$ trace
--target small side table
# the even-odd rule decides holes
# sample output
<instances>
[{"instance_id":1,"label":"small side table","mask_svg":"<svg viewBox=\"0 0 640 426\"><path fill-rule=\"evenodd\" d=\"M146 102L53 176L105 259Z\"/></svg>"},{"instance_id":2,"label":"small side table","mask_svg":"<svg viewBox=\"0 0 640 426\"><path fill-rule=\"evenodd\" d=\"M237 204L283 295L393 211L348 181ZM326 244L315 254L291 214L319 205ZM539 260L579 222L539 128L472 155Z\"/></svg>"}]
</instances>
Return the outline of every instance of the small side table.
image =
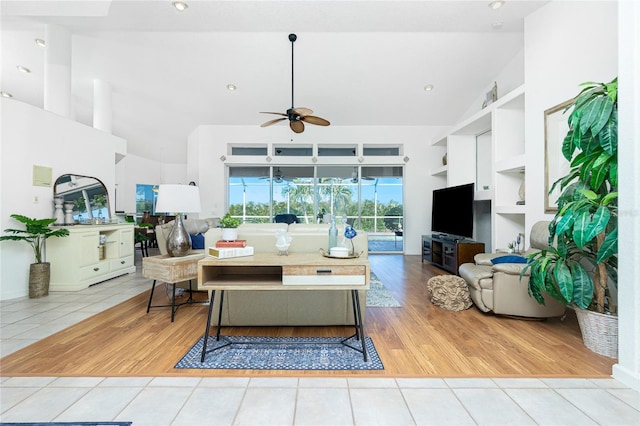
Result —
<instances>
[{"instance_id":1,"label":"small side table","mask_svg":"<svg viewBox=\"0 0 640 426\"><path fill-rule=\"evenodd\" d=\"M192 254L181 257L173 257L166 255L144 257L142 260L142 275L147 278L153 279L153 283L147 308L147 314L152 307L171 307L171 322L173 322L175 314L179 306L192 302L192 293L191 280L196 280L198 276L198 261L205 257L204 251L197 251ZM171 305L151 305L153 295L157 281L164 282L173 286L172 295L172 301ZM175 291L176 283L189 281L190 285L189 290L189 299L185 302L176 305L175 300Z\"/></svg>"}]
</instances>

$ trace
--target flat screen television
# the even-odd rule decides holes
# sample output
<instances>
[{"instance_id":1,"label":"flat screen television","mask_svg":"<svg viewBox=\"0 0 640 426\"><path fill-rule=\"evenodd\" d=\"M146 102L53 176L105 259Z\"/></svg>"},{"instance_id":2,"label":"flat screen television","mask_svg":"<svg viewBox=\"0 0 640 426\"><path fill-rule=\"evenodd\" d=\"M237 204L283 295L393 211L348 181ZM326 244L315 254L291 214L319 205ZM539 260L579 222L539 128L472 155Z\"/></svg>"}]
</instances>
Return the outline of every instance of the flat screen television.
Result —
<instances>
[{"instance_id":1,"label":"flat screen television","mask_svg":"<svg viewBox=\"0 0 640 426\"><path fill-rule=\"evenodd\" d=\"M458 237L473 238L474 187L474 183L462 185L439 189L433 191L432 206L432 233L436 233L447 234L452 237Z\"/></svg>"}]
</instances>

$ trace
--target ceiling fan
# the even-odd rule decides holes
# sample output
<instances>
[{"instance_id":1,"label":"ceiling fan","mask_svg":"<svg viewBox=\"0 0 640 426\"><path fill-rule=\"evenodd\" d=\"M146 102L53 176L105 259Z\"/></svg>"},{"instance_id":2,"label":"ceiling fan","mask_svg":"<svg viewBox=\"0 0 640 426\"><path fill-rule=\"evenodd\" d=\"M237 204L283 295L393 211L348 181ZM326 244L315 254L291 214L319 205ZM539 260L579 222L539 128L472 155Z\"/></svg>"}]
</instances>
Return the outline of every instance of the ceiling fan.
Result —
<instances>
[{"instance_id":1,"label":"ceiling fan","mask_svg":"<svg viewBox=\"0 0 640 426\"><path fill-rule=\"evenodd\" d=\"M273 171L273 182L276 183L282 183L286 181L291 181L292 179L291 178L284 175L280 169L279 165L276 170ZM270 179L270 176L265 176L261 178L264 179Z\"/></svg>"},{"instance_id":2,"label":"ceiling fan","mask_svg":"<svg viewBox=\"0 0 640 426\"><path fill-rule=\"evenodd\" d=\"M294 43L298 37L294 34L289 34L288 37L291 43L292 54L291 69L291 108L286 111L286 113L274 112L262 112L260 113L280 115L284 117L270 120L262 124L261 127L266 127L287 119L290 121L289 126L296 133L302 133L304 130L304 122L317 125L326 126L330 125L329 121L319 117L311 115L313 112L311 109L303 107L295 107L294 100Z\"/></svg>"}]
</instances>

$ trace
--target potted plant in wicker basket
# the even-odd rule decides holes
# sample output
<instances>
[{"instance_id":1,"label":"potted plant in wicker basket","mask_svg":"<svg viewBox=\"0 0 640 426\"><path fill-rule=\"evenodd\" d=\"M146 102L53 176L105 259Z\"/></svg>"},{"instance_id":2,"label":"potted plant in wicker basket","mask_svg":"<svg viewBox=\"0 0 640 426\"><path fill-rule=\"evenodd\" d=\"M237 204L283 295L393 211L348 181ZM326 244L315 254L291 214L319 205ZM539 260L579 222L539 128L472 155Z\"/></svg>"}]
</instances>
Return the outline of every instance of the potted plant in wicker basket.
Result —
<instances>
[{"instance_id":1,"label":"potted plant in wicker basket","mask_svg":"<svg viewBox=\"0 0 640 426\"><path fill-rule=\"evenodd\" d=\"M47 262L43 262L44 257L43 255L46 239L53 237L64 237L69 235L69 230L60 228L56 229L48 226L56 222L56 218L46 219L34 219L24 216L12 213L11 217L25 225L25 229L6 229L3 231L11 235L0 236L0 241L10 240L17 241L25 241L32 247L36 263L30 264L29 285L29 298L36 298L48 295L50 279L50 264Z\"/></svg>"},{"instance_id":2,"label":"potted plant in wicker basket","mask_svg":"<svg viewBox=\"0 0 640 426\"><path fill-rule=\"evenodd\" d=\"M225 241L233 241L237 240L237 227L241 224L241 220L238 218L232 217L228 211L219 221L219 225L222 229L222 233L221 238Z\"/></svg>"},{"instance_id":3,"label":"potted plant in wicker basket","mask_svg":"<svg viewBox=\"0 0 640 426\"><path fill-rule=\"evenodd\" d=\"M529 292L539 303L545 304L541 294L545 291L558 300L575 307L585 344L589 349L606 356L617 358L617 315L616 302L611 292L613 286L617 285L618 221L617 100L617 78L609 83L584 83L584 88L568 108L574 108L568 119L569 131L563 141L562 151L564 156L570 163L570 172L554 183L553 188L560 184L561 194L558 199L558 210L549 226L550 235L549 248L528 256L530 261L523 272L530 269ZM557 238L555 246L551 244Z\"/></svg>"}]
</instances>

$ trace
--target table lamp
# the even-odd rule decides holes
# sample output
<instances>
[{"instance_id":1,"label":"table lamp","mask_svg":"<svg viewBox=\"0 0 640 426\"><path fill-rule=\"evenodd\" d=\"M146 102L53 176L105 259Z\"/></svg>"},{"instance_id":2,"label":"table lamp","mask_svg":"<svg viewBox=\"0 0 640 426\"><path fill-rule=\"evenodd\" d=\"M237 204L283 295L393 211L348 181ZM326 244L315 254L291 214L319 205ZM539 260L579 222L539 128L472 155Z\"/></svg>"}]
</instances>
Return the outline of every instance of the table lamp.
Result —
<instances>
[{"instance_id":1,"label":"table lamp","mask_svg":"<svg viewBox=\"0 0 640 426\"><path fill-rule=\"evenodd\" d=\"M200 202L199 190L196 186L172 184L159 184L155 212L175 213L176 217L172 228L166 240L166 245L167 251L170 256L177 257L184 256L188 254L191 248L191 238L184 225L183 218L183 213L195 213L200 212L201 207Z\"/></svg>"}]
</instances>

